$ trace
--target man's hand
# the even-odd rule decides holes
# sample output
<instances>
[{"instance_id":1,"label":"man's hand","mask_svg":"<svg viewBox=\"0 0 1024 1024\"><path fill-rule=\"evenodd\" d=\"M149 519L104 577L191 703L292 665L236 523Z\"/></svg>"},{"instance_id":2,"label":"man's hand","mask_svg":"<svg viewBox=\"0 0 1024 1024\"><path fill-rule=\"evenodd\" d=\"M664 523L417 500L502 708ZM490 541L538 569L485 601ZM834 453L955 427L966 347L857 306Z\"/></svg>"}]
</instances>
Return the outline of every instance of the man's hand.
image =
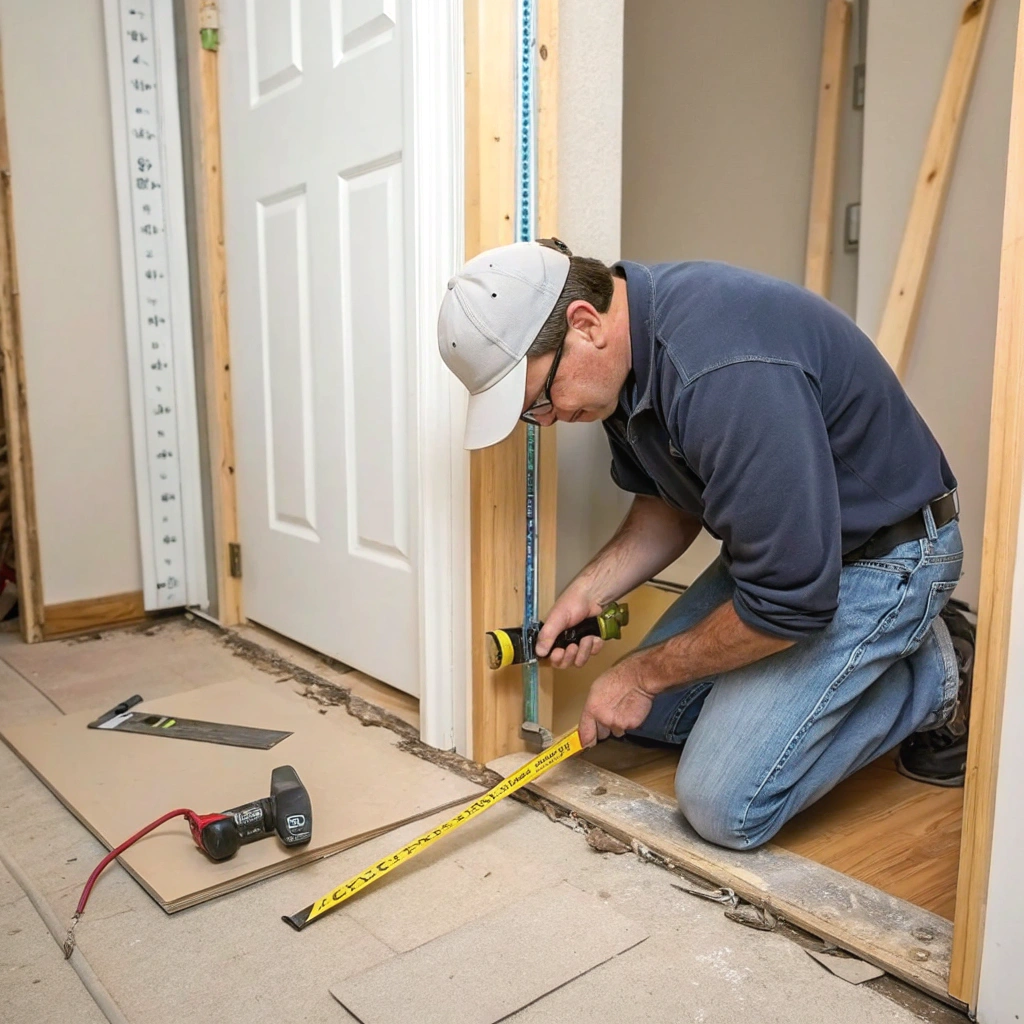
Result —
<instances>
[{"instance_id":1,"label":"man's hand","mask_svg":"<svg viewBox=\"0 0 1024 1024\"><path fill-rule=\"evenodd\" d=\"M732 602L727 602L713 611L691 629L654 646L634 653L597 679L592 686L580 720L580 738L586 747L611 734L620 736L627 730L637 728L649 714L653 700L660 693L745 666L791 647L794 641L760 632L740 620Z\"/></svg>"},{"instance_id":2,"label":"man's hand","mask_svg":"<svg viewBox=\"0 0 1024 1024\"><path fill-rule=\"evenodd\" d=\"M584 588L571 584L558 599L548 614L535 644L535 652L538 657L546 657L550 651L550 663L557 668L582 667L590 657L601 649L603 642L599 637L590 636L582 638L579 644L571 644L568 648L549 650L559 633L589 617L599 615L604 609Z\"/></svg>"},{"instance_id":3,"label":"man's hand","mask_svg":"<svg viewBox=\"0 0 1024 1024\"><path fill-rule=\"evenodd\" d=\"M654 694L645 691L637 660L627 659L601 675L592 685L580 719L579 728L581 742L584 747L592 746L611 735L621 737L626 730L638 728L647 717L651 709Z\"/></svg>"}]
</instances>

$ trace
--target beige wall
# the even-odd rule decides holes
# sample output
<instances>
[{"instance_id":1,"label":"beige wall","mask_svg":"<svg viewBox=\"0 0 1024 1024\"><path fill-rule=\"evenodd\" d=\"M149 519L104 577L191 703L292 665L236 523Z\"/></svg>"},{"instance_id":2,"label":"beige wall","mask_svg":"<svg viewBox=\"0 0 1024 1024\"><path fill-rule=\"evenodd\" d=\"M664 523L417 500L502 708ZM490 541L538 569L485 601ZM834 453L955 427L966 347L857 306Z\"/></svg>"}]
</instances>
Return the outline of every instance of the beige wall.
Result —
<instances>
[{"instance_id":1,"label":"beige wall","mask_svg":"<svg viewBox=\"0 0 1024 1024\"><path fill-rule=\"evenodd\" d=\"M620 257L623 0L560 0L560 66L558 231L574 252L613 262ZM558 424L559 467L557 583L560 590L611 535L629 507L629 497L615 487L609 476L610 454L600 424Z\"/></svg>"},{"instance_id":2,"label":"beige wall","mask_svg":"<svg viewBox=\"0 0 1024 1024\"><path fill-rule=\"evenodd\" d=\"M986 478L990 398L1015 29L1018 5L1014 0L1002 0L994 5L967 114L906 379L907 390L942 445L959 481L965 549L964 578L956 594L973 605L977 603ZM963 4L958 0L871 0L868 40L867 108L865 117L861 249L857 320L870 335L876 333L885 303L923 150Z\"/></svg>"},{"instance_id":3,"label":"beige wall","mask_svg":"<svg viewBox=\"0 0 1024 1024\"><path fill-rule=\"evenodd\" d=\"M807 221L825 0L778 0L770 4L748 0L722 0L707 4L678 3L674 0L630 0L626 3L623 198L623 254L637 260L719 259L757 269L791 281L803 281ZM850 308L857 261L840 247L835 255L835 292L840 304ZM856 174L850 182L844 174L840 206L856 196ZM844 108L845 128L856 128L858 118L847 104ZM856 169L856 151L842 154L844 163Z\"/></svg>"},{"instance_id":4,"label":"beige wall","mask_svg":"<svg viewBox=\"0 0 1024 1024\"><path fill-rule=\"evenodd\" d=\"M12 169L12 181L28 395L45 603L50 604L136 590L142 585L135 498L105 49L101 0L0 0L0 36Z\"/></svg>"}]
</instances>

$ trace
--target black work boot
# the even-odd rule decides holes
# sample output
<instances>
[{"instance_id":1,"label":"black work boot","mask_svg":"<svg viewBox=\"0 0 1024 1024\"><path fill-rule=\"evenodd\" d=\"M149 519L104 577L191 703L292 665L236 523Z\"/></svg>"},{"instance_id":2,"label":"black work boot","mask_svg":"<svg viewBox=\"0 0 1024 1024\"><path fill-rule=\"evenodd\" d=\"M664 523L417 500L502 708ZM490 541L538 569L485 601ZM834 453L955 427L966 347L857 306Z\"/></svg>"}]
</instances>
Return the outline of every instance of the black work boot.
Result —
<instances>
[{"instance_id":1,"label":"black work boot","mask_svg":"<svg viewBox=\"0 0 1024 1024\"><path fill-rule=\"evenodd\" d=\"M949 630L958 662L959 684L956 704L950 719L936 729L912 734L901 744L896 763L897 770L907 777L924 782L947 787L959 787L964 785L968 740L968 729L975 649L975 630L961 610L966 605L951 599L940 614Z\"/></svg>"}]
</instances>

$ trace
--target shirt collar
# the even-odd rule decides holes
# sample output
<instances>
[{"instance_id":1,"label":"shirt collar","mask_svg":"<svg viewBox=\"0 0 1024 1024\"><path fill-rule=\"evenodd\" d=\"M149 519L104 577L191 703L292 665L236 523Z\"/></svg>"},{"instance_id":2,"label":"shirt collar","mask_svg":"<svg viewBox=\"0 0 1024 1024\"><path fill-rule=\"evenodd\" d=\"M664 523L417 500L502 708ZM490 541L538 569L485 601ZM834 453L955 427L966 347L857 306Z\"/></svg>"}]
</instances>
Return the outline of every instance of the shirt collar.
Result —
<instances>
[{"instance_id":1,"label":"shirt collar","mask_svg":"<svg viewBox=\"0 0 1024 1024\"><path fill-rule=\"evenodd\" d=\"M620 261L612 268L621 270L625 274L626 280L632 362L633 394L626 393L626 389L630 389L630 379L626 384L622 398L626 407L635 412L649 404L654 338L654 300L653 277L649 268L641 264L629 261Z\"/></svg>"}]
</instances>

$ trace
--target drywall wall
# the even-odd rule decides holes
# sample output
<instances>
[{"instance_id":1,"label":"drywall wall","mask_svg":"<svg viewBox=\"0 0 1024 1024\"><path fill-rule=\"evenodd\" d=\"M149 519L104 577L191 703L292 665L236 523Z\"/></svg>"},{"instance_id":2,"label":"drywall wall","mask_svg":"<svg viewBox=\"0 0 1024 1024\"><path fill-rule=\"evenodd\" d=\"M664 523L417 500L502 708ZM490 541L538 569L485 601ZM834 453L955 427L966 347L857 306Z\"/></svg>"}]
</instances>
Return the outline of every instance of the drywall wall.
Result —
<instances>
[{"instance_id":1,"label":"drywall wall","mask_svg":"<svg viewBox=\"0 0 1024 1024\"><path fill-rule=\"evenodd\" d=\"M999 751L995 812L977 1018L981 1024L1017 1024L1024 1015L1024 931L1021 927L1021 909L1024 905L1024 876L1020 869L1021 851L1024 847L1024 818L1021 814L1021 780L1024 776L1024 748L1019 739L1024 731L1024 688L1018 682L1024 675L1024 542L1024 526L1020 526L1014 577L1005 691Z\"/></svg>"},{"instance_id":2,"label":"drywall wall","mask_svg":"<svg viewBox=\"0 0 1024 1024\"><path fill-rule=\"evenodd\" d=\"M134 483L102 0L0 0L4 87L12 168L12 184L29 410L45 603L52 604L138 590L142 584Z\"/></svg>"},{"instance_id":3,"label":"drywall wall","mask_svg":"<svg viewBox=\"0 0 1024 1024\"><path fill-rule=\"evenodd\" d=\"M714 4L681 4L672 0L627 0L625 10L623 145L623 257L646 262L715 258L799 283L803 280L825 0L780 0L772 5L746 0L722 0ZM845 205L859 197L861 113L852 108L853 65L860 61L861 36L855 11L850 34L836 194L832 300L853 315L857 283L857 259L842 246ZM705 533L685 556L661 575L663 579L690 584L719 548Z\"/></svg>"},{"instance_id":4,"label":"drywall wall","mask_svg":"<svg viewBox=\"0 0 1024 1024\"><path fill-rule=\"evenodd\" d=\"M577 254L593 256L611 264L620 257L622 138L622 78L623 0L560 0L558 233ZM600 424L558 424L558 519L557 586L560 590L611 535L629 507L630 497L615 487L610 478L610 453Z\"/></svg>"},{"instance_id":5,"label":"drywall wall","mask_svg":"<svg viewBox=\"0 0 1024 1024\"><path fill-rule=\"evenodd\" d=\"M779 0L771 5L747 0L722 0L714 4L682 4L669 0L627 0L625 22L625 88L623 146L623 254L637 260L719 259L799 282L803 280L825 0ZM844 82L843 128L837 210L857 195L859 117L850 104L852 73ZM851 311L857 260L838 245L834 255L834 300ZM857 32L851 31L851 50L856 50Z\"/></svg>"},{"instance_id":6,"label":"drywall wall","mask_svg":"<svg viewBox=\"0 0 1024 1024\"><path fill-rule=\"evenodd\" d=\"M958 478L965 549L964 577L956 595L976 607L979 587L998 276L1017 2L1000 0L994 4L963 131L905 383L911 397L941 443ZM868 32L860 258L857 321L872 336L877 332L896 260L920 162L963 5L962 0L871 0Z\"/></svg>"}]
</instances>

